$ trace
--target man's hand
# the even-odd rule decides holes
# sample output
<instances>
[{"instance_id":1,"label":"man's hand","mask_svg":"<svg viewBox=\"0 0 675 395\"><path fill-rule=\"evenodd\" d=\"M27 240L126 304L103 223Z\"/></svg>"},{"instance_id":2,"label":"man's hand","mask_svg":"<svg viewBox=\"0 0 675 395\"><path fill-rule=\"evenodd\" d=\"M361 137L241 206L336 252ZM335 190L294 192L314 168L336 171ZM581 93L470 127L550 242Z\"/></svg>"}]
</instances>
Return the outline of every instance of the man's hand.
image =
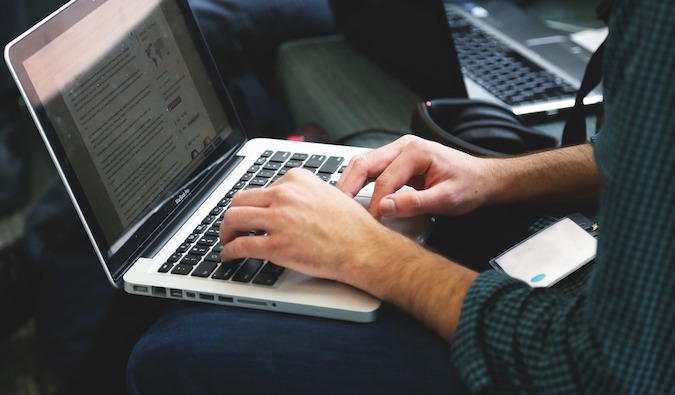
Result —
<instances>
[{"instance_id":1,"label":"man's hand","mask_svg":"<svg viewBox=\"0 0 675 395\"><path fill-rule=\"evenodd\" d=\"M304 169L293 169L268 188L240 191L234 197L221 225L220 236L223 247L221 256L224 261L242 257L251 257L269 260L278 264L312 276L349 282L345 275L349 270L346 265L357 266L374 253L374 240L378 238L387 239L394 233L380 224L356 201ZM250 231L257 231L258 236L248 236Z\"/></svg>"},{"instance_id":2,"label":"man's hand","mask_svg":"<svg viewBox=\"0 0 675 395\"><path fill-rule=\"evenodd\" d=\"M354 157L338 182L337 187L353 197L366 183L375 180L375 187L369 210L373 216L401 217L412 216L424 213L448 215L457 215L469 212L483 204L494 181L489 166L490 160L478 158L434 142L410 135L406 135L386 146ZM395 192L406 184L417 190Z\"/></svg>"},{"instance_id":3,"label":"man's hand","mask_svg":"<svg viewBox=\"0 0 675 395\"><path fill-rule=\"evenodd\" d=\"M403 217L424 213L443 215L458 215L467 213L481 206L517 202L575 202L596 200L601 186L598 170L594 161L592 144L585 144L544 151L532 154L506 158L485 158L475 157L448 147L410 135L406 135L386 146L354 157L338 182L337 187L353 197L367 182L376 181L369 211L373 216ZM405 185L413 187L416 191L397 191Z\"/></svg>"}]
</instances>

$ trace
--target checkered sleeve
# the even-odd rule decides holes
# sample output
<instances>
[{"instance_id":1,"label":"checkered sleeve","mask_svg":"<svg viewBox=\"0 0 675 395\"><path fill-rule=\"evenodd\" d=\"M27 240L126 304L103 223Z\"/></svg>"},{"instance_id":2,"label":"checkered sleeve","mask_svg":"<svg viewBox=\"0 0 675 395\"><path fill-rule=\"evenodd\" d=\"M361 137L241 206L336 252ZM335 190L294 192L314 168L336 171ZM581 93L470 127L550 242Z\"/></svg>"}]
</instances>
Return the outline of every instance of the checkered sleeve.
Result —
<instances>
[{"instance_id":1,"label":"checkered sleeve","mask_svg":"<svg viewBox=\"0 0 675 395\"><path fill-rule=\"evenodd\" d=\"M596 350L599 346L584 328L585 318L583 309L585 298L583 293L571 295L558 289L533 288L494 270L480 275L467 294L461 316L460 326L452 341L452 357L459 372L463 379L475 393L494 393L498 394L521 393L570 394L581 393L581 388L587 386L579 379L583 376L598 377L597 369L604 364L596 360L595 353L591 352L586 355L579 355L576 350ZM607 388L608 382L602 385Z\"/></svg>"},{"instance_id":2,"label":"checkered sleeve","mask_svg":"<svg viewBox=\"0 0 675 395\"><path fill-rule=\"evenodd\" d=\"M467 294L452 345L452 358L461 376L476 393L599 394L639 393L652 394L672 393L675 386L675 341L672 332L675 327L675 146L675 41L675 3L671 1L645 0L615 0L604 62L605 124L594 145L595 156L603 184L599 215L600 231L597 258L585 286L577 293L571 294L555 289L534 289L494 271L480 275Z\"/></svg>"}]
</instances>

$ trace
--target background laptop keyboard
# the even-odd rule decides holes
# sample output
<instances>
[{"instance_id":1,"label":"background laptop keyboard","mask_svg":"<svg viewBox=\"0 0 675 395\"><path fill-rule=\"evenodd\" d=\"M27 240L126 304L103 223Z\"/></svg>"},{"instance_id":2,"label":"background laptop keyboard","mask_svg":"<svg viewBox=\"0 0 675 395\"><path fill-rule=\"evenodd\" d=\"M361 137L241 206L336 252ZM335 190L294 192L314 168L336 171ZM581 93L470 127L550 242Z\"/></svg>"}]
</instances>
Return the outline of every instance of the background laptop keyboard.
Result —
<instances>
[{"instance_id":1,"label":"background laptop keyboard","mask_svg":"<svg viewBox=\"0 0 675 395\"><path fill-rule=\"evenodd\" d=\"M193 232L158 270L161 273L208 278L219 280L268 286L274 285L285 268L268 261L250 258L244 258L221 263L220 256L222 249L219 239L219 228L233 196L240 190L266 187L277 180L292 168L301 167L311 171L325 181L331 181L332 175L344 171L344 158L339 157L280 151L265 151L247 171L235 185L220 201L202 221Z\"/></svg>"},{"instance_id":2,"label":"background laptop keyboard","mask_svg":"<svg viewBox=\"0 0 675 395\"><path fill-rule=\"evenodd\" d=\"M470 20L447 4L446 11L462 70L465 75L502 101L511 106L565 99L575 99L577 89L557 76L521 55L487 32L474 24Z\"/></svg>"}]
</instances>

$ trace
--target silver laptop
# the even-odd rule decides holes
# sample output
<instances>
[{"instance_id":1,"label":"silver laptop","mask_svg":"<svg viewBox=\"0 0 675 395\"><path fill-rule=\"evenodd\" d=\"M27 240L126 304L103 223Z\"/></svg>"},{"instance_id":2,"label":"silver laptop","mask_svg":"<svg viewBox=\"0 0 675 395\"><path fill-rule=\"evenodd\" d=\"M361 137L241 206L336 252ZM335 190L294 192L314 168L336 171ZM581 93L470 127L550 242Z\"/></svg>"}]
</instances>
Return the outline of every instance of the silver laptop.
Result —
<instances>
[{"instance_id":1,"label":"silver laptop","mask_svg":"<svg viewBox=\"0 0 675 395\"><path fill-rule=\"evenodd\" d=\"M509 1L499 0L484 0L472 1L444 0L445 15L455 44L448 42L448 51L457 53L469 97L497 101L510 107L527 122L542 121L551 116L573 107L591 52L572 41L569 35L546 26L543 21L521 9ZM593 106L602 102L602 90L598 88L590 93L584 100L584 105Z\"/></svg>"},{"instance_id":2,"label":"silver laptop","mask_svg":"<svg viewBox=\"0 0 675 395\"><path fill-rule=\"evenodd\" d=\"M345 284L308 277L255 258L220 263L218 228L235 192L247 188L266 187L292 167L304 167L328 182L335 182L352 156L365 150L353 147L264 139L247 139L193 17L186 0L73 0L12 42L5 48L5 58L93 245L110 283L133 294L188 300L364 322L375 320L381 301ZM421 242L432 227L431 217L389 221L388 225ZM355 198L366 206L372 190L367 187Z\"/></svg>"}]
</instances>

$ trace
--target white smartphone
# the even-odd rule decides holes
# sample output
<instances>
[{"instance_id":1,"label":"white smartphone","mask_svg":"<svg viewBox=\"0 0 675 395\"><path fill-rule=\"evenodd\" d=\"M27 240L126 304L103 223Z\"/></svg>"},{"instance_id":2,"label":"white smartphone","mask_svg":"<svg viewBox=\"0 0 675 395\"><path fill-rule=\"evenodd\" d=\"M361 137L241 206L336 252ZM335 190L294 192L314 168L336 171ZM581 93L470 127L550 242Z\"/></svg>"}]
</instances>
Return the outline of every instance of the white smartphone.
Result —
<instances>
[{"instance_id":1,"label":"white smartphone","mask_svg":"<svg viewBox=\"0 0 675 395\"><path fill-rule=\"evenodd\" d=\"M531 236L490 261L491 265L497 270L503 271L510 276L521 280L535 287L549 287L575 271L595 258L597 249L597 239L590 234L570 218L566 217Z\"/></svg>"}]
</instances>

